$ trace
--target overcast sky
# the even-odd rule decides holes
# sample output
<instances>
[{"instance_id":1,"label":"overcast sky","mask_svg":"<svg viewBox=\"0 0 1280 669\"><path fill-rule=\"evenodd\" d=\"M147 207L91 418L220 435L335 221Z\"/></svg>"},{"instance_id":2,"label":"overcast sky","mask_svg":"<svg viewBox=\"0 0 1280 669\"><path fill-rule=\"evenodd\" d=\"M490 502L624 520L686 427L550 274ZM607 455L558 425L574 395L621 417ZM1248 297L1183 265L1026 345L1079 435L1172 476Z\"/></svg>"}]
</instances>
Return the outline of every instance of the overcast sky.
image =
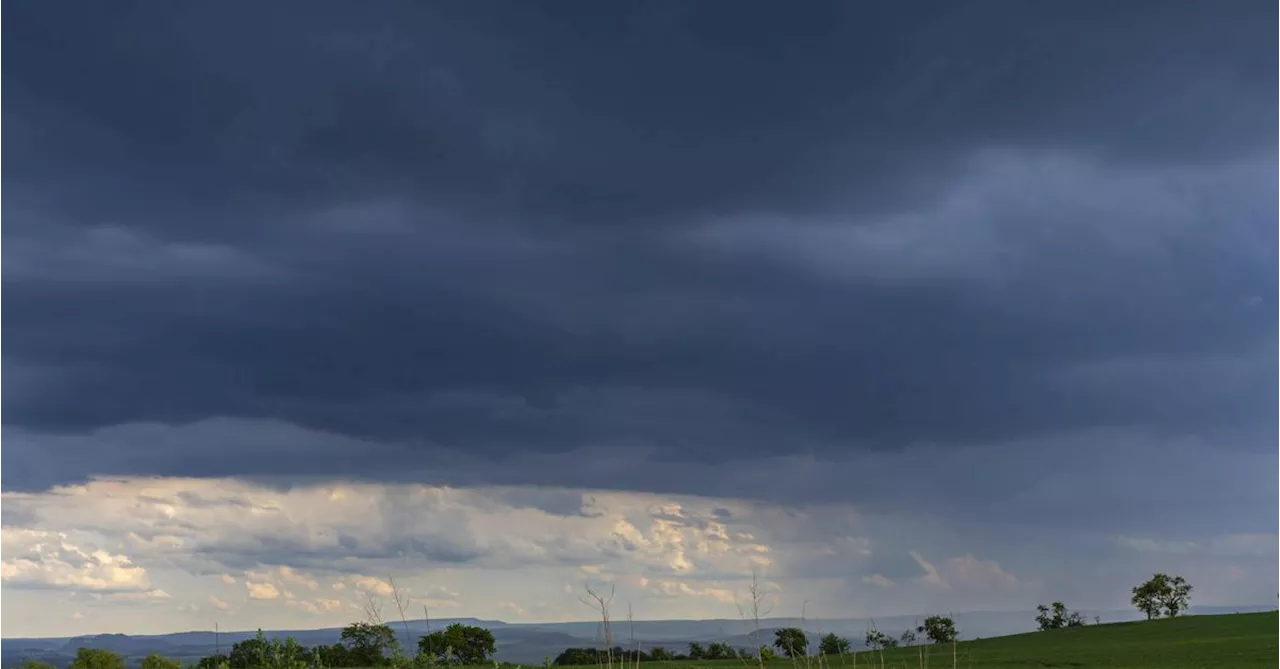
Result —
<instances>
[{"instance_id":1,"label":"overcast sky","mask_svg":"<svg viewBox=\"0 0 1280 669\"><path fill-rule=\"evenodd\" d=\"M1129 587L1158 570L1186 575L1198 604L1267 604L1277 591L1277 82L1274 2L895 2L719 3L321 2L9 3L3 117L10 139L4 179L3 604L11 613L5 636L322 626L358 620L364 591L383 595L390 575L439 614L523 621L589 618L577 597L584 583L614 582L640 618L731 617L753 570L769 582L778 614L833 617L1029 607L1058 598L1078 608L1126 607Z\"/></svg>"}]
</instances>

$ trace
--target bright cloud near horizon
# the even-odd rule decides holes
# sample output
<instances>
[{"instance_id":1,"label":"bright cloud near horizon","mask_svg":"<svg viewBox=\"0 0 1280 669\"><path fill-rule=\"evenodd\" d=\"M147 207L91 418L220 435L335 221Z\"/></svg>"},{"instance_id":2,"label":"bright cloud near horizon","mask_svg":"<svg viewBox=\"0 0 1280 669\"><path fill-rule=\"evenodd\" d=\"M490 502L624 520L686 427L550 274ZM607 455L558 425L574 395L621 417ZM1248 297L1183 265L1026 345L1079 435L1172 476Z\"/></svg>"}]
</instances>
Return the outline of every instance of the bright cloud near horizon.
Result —
<instances>
[{"instance_id":1,"label":"bright cloud near horizon","mask_svg":"<svg viewBox=\"0 0 1280 669\"><path fill-rule=\"evenodd\" d=\"M391 579L434 616L542 621L591 618L577 598L585 584L612 584L639 618L733 618L753 573L766 580L778 614L831 618L1031 607L1061 598L1077 609L1126 608L1129 587L1158 570L1187 576L1197 605L1263 605L1277 592L1277 246L1274 3L1131 2L1120 5L920 2L873 9L857 2L624 5L589 3L320 3L143 3L129 9L33 3L8 8L4 278L1 589L9 637L333 626L361 619L367 596L387 598Z\"/></svg>"}]
</instances>

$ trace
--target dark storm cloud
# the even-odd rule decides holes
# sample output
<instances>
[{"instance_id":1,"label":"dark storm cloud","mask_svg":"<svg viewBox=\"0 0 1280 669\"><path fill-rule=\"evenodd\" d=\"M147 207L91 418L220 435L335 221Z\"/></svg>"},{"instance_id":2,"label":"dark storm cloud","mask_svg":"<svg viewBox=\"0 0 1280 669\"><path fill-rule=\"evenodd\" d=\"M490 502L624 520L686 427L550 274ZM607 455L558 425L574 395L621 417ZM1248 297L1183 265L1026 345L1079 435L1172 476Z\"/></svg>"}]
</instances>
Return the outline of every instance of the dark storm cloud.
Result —
<instances>
[{"instance_id":1,"label":"dark storm cloud","mask_svg":"<svg viewBox=\"0 0 1280 669\"><path fill-rule=\"evenodd\" d=\"M671 475L662 461L725 467L769 454L831 456L917 444L1024 443L1045 459L1064 457L1049 435L1127 426L1157 435L1248 433L1223 447L1270 448L1274 441L1275 233L1273 4L1134 3L1031 6L1024 3L814 4L788 12L773 4L706 5L476 4L221 3L204 6L35 3L9 8L7 234L4 425L14 433L4 488L42 487L99 473L400 478L432 469L444 451L467 451L467 462L598 447L643 449L650 462L587 484L703 493L708 483ZM323 439L268 423L265 432L221 435L217 444L110 438L112 425L201 421L221 417L279 422L332 433ZM474 465L456 480L579 484L574 467L504 469ZM572 498L528 501L573 513ZM1150 446L1128 453L1129 462L1157 456ZM91 433L99 442L50 437Z\"/></svg>"}]
</instances>

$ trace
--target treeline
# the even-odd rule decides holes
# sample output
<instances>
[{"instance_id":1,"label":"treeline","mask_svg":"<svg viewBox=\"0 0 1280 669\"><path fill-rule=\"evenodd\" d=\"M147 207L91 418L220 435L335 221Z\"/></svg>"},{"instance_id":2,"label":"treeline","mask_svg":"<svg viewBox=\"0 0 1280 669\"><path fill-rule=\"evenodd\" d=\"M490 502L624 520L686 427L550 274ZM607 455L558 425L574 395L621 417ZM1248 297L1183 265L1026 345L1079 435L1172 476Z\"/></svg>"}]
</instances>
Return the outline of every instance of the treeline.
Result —
<instances>
[{"instance_id":1,"label":"treeline","mask_svg":"<svg viewBox=\"0 0 1280 669\"><path fill-rule=\"evenodd\" d=\"M214 654L187 665L186 669L327 669L389 667L395 669L427 669L444 666L471 666L488 664L495 651L495 639L490 631L480 627L456 624L419 637L415 654L405 653L391 625L360 622L349 625L342 630L339 643L308 648L298 643L293 637L267 638L260 629L255 637L233 644L228 654ZM68 669L127 669L123 657L110 650L81 648ZM142 660L141 669L184 669L182 662L153 653ZM24 663L20 669L55 669L49 663L32 660Z\"/></svg>"},{"instance_id":2,"label":"treeline","mask_svg":"<svg viewBox=\"0 0 1280 669\"><path fill-rule=\"evenodd\" d=\"M600 665L607 666L620 662L637 662L697 660L744 659L756 659L756 654L748 648L734 648L725 643L716 642L706 646L699 643L690 643L687 653L674 652L662 647L653 647L647 650L635 649L625 649L619 645L611 649L593 648L568 648L558 655L551 663L557 666ZM768 660L775 655L771 649L764 647L765 656Z\"/></svg>"},{"instance_id":3,"label":"treeline","mask_svg":"<svg viewBox=\"0 0 1280 669\"><path fill-rule=\"evenodd\" d=\"M289 636L283 640L266 638L260 629L256 637L234 644L228 655L202 658L194 669L322 669L392 667L399 669L425 669L429 667L479 665L488 663L496 650L495 638L490 631L480 627L454 623L443 629L420 636L414 654L406 653L391 625L358 622L343 628L338 643L306 648Z\"/></svg>"},{"instance_id":4,"label":"treeline","mask_svg":"<svg viewBox=\"0 0 1280 669\"><path fill-rule=\"evenodd\" d=\"M292 637L268 639L261 630L252 638L233 644L227 654L214 654L187 665L185 669L327 669L388 667L392 669L430 669L447 666L475 666L489 664L497 648L493 634L488 629L456 623L419 637L415 654L405 653L392 625L357 622L343 628L338 644L303 647ZM618 665L635 662L744 659L770 661L779 657L798 658L809 655L809 639L803 629L792 627L775 630L772 646L763 645L755 649L733 647L723 642L687 644L687 652L674 652L661 647L627 649L617 646L610 648L568 648L552 660L548 657L543 664L562 666ZM80 648L69 669L126 669L122 656L109 650ZM951 618L931 615L917 631L934 643L952 642L957 634ZM910 629L898 638L870 629L865 640L869 648L881 649L916 641L916 632ZM850 641L833 633L821 638L818 654L837 655L850 652ZM184 669L182 662L153 653L142 660L141 669ZM45 662L27 661L21 669L55 669Z\"/></svg>"},{"instance_id":5,"label":"treeline","mask_svg":"<svg viewBox=\"0 0 1280 669\"><path fill-rule=\"evenodd\" d=\"M614 666L619 663L658 661L705 660L725 660L736 659L769 661L782 657L796 659L810 656L809 638L801 628L790 627L774 630L773 646L761 646L757 649L735 648L724 642L717 642L705 645L695 642L688 644L686 653L673 652L661 647L653 647L647 650L627 649L617 646L611 649L591 648L569 648L556 657L552 664L559 666L574 666L591 665ZM899 636L892 636L874 629L869 629L864 640L867 648L875 650L915 644L921 639L933 643L949 643L956 640L958 633L952 617L935 615L927 617L923 625L905 631ZM818 655L835 656L852 652L852 643L848 639L832 633L821 637L817 650Z\"/></svg>"}]
</instances>

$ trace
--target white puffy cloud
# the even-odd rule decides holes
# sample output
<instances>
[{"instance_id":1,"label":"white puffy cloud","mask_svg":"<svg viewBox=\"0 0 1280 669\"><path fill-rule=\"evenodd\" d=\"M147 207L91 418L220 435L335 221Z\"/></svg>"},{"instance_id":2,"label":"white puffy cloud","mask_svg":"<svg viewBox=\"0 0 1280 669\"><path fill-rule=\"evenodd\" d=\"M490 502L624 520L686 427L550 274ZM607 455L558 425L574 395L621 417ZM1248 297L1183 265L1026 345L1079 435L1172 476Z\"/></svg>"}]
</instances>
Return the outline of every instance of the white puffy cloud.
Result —
<instances>
[{"instance_id":1,"label":"white puffy cloud","mask_svg":"<svg viewBox=\"0 0 1280 669\"><path fill-rule=\"evenodd\" d=\"M83 547L72 544L66 533L6 527L1 530L4 557L0 564L0 576L6 587L52 588L110 593L160 593L152 589L146 569L135 565L126 556L115 554L90 546Z\"/></svg>"},{"instance_id":2,"label":"white puffy cloud","mask_svg":"<svg viewBox=\"0 0 1280 669\"><path fill-rule=\"evenodd\" d=\"M273 600L281 597L281 592L274 584L265 582L256 583L247 580L245 584L248 591L248 595L251 599L262 600Z\"/></svg>"}]
</instances>

